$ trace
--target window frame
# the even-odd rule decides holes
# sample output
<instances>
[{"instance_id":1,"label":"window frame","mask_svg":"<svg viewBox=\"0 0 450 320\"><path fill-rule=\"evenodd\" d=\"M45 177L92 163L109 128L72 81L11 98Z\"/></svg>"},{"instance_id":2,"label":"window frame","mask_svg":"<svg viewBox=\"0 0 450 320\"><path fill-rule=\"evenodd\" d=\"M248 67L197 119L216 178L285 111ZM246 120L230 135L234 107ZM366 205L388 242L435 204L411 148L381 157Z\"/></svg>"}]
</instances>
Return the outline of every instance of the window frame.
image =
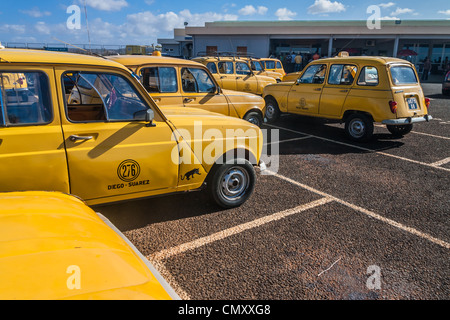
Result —
<instances>
[{"instance_id":1,"label":"window frame","mask_svg":"<svg viewBox=\"0 0 450 320\"><path fill-rule=\"evenodd\" d=\"M47 86L48 102L48 107L51 112L51 118L48 122L34 123L24 123L14 124L7 121L7 113L4 107L7 107L7 98L5 103L3 95L4 90L3 87L3 83L0 83L0 97L1 103L0 107L1 111L0 127L20 127L43 126L48 125L54 122L55 118L54 105L52 97L52 92L51 87L50 78L46 72L42 70L36 69L27 69L23 70L13 69L10 70L6 69L0 69L0 74L9 73L20 73L24 74L29 73L36 73L44 75L46 82ZM3 81L1 76L0 81ZM42 91L42 85L41 88Z\"/></svg>"},{"instance_id":2,"label":"window frame","mask_svg":"<svg viewBox=\"0 0 450 320\"><path fill-rule=\"evenodd\" d=\"M359 79L358 66L354 64L336 63L330 65L327 79L326 83L327 85L346 86L350 86L354 85L356 79L360 80ZM343 83L341 82L342 78L342 74L346 66L356 67L356 72L352 82L350 83ZM339 83L331 83L329 82L331 74L331 71L334 66L342 66L342 70L341 70Z\"/></svg>"},{"instance_id":3,"label":"window frame","mask_svg":"<svg viewBox=\"0 0 450 320\"><path fill-rule=\"evenodd\" d=\"M235 65L232 61L219 61L217 65L218 69L218 74L229 75L234 75L236 70ZM222 73L220 72L220 68L219 64L222 64L220 63L231 64L232 66L232 72L230 73Z\"/></svg>"},{"instance_id":4,"label":"window frame","mask_svg":"<svg viewBox=\"0 0 450 320\"><path fill-rule=\"evenodd\" d=\"M325 85L327 77L327 73L329 73L328 69L328 65L325 63L319 63L311 65L307 68L305 68L305 70L297 80L299 84L306 84L321 85ZM316 66L320 66L325 67L325 72L323 81L321 83L307 82L301 82L301 80L309 68L313 67ZM317 70L315 74L318 72Z\"/></svg>"},{"instance_id":5,"label":"window frame","mask_svg":"<svg viewBox=\"0 0 450 320\"><path fill-rule=\"evenodd\" d=\"M200 67L190 66L185 66L180 69L180 71L181 89L183 93L190 94L212 94L218 91L218 87L214 80L212 75L207 71L204 69ZM198 81L194 74L192 73L191 69L194 69L203 71L207 75L211 82L214 86L214 91L212 92L204 91L206 92L200 91L200 86L198 85ZM183 70L186 69L192 74L196 83L196 89L198 89L194 92L185 91L183 85L183 80L182 78Z\"/></svg>"},{"instance_id":6,"label":"window frame","mask_svg":"<svg viewBox=\"0 0 450 320\"><path fill-rule=\"evenodd\" d=\"M370 65L364 65L359 72L357 81L356 82L357 85L363 87L375 87L379 85L380 84L379 77L379 73L380 75L378 68L374 66ZM373 68L377 71L377 83L375 84L361 84L360 82L360 78L363 71L363 70L368 67Z\"/></svg>"}]
</instances>

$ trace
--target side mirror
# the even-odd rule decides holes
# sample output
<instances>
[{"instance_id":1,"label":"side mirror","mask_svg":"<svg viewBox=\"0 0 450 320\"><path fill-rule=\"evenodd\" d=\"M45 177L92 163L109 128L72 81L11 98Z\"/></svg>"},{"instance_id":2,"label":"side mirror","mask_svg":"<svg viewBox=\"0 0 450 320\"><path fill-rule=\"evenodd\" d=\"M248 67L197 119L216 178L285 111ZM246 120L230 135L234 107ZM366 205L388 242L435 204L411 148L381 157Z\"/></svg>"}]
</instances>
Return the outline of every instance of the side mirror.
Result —
<instances>
[{"instance_id":1,"label":"side mirror","mask_svg":"<svg viewBox=\"0 0 450 320\"><path fill-rule=\"evenodd\" d=\"M154 112L150 107L146 112L145 121L149 123L146 124L147 127L153 127L157 126L153 123L154 117Z\"/></svg>"},{"instance_id":2,"label":"side mirror","mask_svg":"<svg viewBox=\"0 0 450 320\"><path fill-rule=\"evenodd\" d=\"M299 77L296 81L296 85L298 85L302 83L300 78Z\"/></svg>"}]
</instances>

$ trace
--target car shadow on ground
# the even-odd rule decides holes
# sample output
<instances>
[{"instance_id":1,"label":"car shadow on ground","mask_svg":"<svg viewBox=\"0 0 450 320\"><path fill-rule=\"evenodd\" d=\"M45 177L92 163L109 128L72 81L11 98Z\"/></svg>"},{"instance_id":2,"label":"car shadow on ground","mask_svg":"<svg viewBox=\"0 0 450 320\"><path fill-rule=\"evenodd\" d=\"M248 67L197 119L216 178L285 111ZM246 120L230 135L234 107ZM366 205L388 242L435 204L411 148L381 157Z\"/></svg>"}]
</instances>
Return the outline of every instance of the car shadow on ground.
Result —
<instances>
[{"instance_id":1,"label":"car shadow on ground","mask_svg":"<svg viewBox=\"0 0 450 320\"><path fill-rule=\"evenodd\" d=\"M349 140L346 135L344 129L344 124L341 124L318 118L294 115L284 115L272 126L264 126L263 128L267 130L278 129L278 127L287 129L291 131L280 129L279 137L280 141L287 140L291 140L279 144L279 155L300 154L330 154L335 155L351 153L364 153L376 151L383 151L398 148L405 144L401 141L403 137L396 137L391 134L384 128L375 127L373 136L370 141L362 143ZM311 134L313 138L294 140L298 138L306 137ZM265 142L272 142L272 139ZM270 147L267 152L271 152Z\"/></svg>"},{"instance_id":2,"label":"car shadow on ground","mask_svg":"<svg viewBox=\"0 0 450 320\"><path fill-rule=\"evenodd\" d=\"M91 206L93 210L102 214L123 232L143 227L152 224L198 216L209 214L224 210L211 201L205 190L200 191L167 195L156 197L139 199L115 203L101 205Z\"/></svg>"}]
</instances>

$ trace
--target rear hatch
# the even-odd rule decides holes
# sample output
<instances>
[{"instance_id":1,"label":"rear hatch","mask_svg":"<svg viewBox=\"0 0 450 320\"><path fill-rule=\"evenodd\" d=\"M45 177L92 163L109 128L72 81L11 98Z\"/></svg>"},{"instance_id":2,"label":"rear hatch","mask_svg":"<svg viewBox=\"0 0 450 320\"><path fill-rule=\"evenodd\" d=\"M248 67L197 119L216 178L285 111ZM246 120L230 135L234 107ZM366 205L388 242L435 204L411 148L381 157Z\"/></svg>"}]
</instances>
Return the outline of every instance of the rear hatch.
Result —
<instances>
[{"instance_id":1,"label":"rear hatch","mask_svg":"<svg viewBox=\"0 0 450 320\"><path fill-rule=\"evenodd\" d=\"M388 72L390 75L394 100L397 104L397 118L403 118L423 116L428 113L422 88L419 82L417 73L413 65L407 64L392 64L388 66Z\"/></svg>"}]
</instances>

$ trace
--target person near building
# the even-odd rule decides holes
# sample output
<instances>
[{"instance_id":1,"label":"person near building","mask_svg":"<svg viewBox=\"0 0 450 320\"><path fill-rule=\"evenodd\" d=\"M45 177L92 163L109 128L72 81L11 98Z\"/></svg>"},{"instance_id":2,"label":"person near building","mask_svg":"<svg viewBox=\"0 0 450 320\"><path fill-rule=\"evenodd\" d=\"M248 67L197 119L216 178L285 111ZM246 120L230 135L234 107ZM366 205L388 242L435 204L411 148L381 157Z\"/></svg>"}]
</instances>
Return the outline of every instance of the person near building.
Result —
<instances>
[{"instance_id":1,"label":"person near building","mask_svg":"<svg viewBox=\"0 0 450 320\"><path fill-rule=\"evenodd\" d=\"M429 59L427 57L424 62L423 72L422 76L422 80L428 80L428 76L430 72L431 68L431 63Z\"/></svg>"},{"instance_id":2,"label":"person near building","mask_svg":"<svg viewBox=\"0 0 450 320\"><path fill-rule=\"evenodd\" d=\"M303 58L301 54L299 52L295 57L294 62L295 60L295 72L301 71L302 69L302 62Z\"/></svg>"},{"instance_id":3,"label":"person near building","mask_svg":"<svg viewBox=\"0 0 450 320\"><path fill-rule=\"evenodd\" d=\"M316 52L313 56L313 60L318 60L320 57L318 53Z\"/></svg>"}]
</instances>

